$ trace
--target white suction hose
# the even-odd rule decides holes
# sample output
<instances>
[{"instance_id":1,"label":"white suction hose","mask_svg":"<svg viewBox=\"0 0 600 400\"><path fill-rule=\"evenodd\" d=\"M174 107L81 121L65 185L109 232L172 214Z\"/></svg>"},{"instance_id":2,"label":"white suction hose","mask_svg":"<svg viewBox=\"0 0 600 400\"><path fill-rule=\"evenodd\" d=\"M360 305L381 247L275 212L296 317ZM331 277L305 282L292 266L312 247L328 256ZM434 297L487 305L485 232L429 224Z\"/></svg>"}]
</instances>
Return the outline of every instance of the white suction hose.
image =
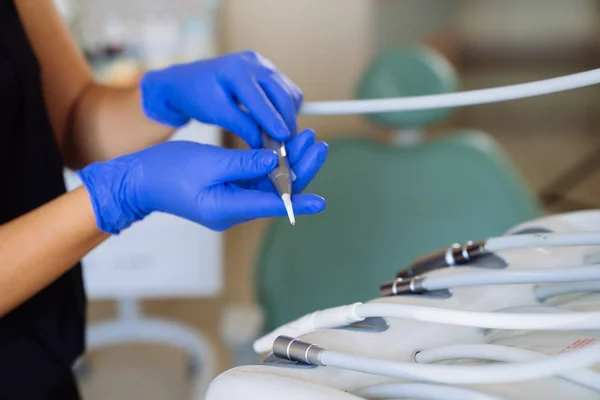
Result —
<instances>
[{"instance_id":1,"label":"white suction hose","mask_svg":"<svg viewBox=\"0 0 600 400\"><path fill-rule=\"evenodd\" d=\"M548 79L525 83L493 88L475 90L446 94L381 99L305 102L299 113L306 115L329 115L362 114L408 111L455 107L491 103L518 99L548 94L575 89L600 83L600 68L589 71Z\"/></svg>"},{"instance_id":2,"label":"white suction hose","mask_svg":"<svg viewBox=\"0 0 600 400\"><path fill-rule=\"evenodd\" d=\"M403 362L399 362L363 356L350 353L324 349L319 356L320 365L397 378L453 384L489 384L519 382L550 377L574 371L600 363L600 342L586 348L554 356L545 357L541 359L510 364L470 366L454 365L425 365Z\"/></svg>"},{"instance_id":3,"label":"white suction hose","mask_svg":"<svg viewBox=\"0 0 600 400\"><path fill-rule=\"evenodd\" d=\"M308 333L322 329L338 328L373 317L404 318L419 321L443 324L495 329L528 330L565 330L588 329L600 329L600 312L531 313L478 312L446 309L431 307L400 304L370 303L364 304L358 303L339 307L314 312L280 327L254 342L254 350L259 354L270 350L276 338L281 335L286 336L298 337Z\"/></svg>"},{"instance_id":4,"label":"white suction hose","mask_svg":"<svg viewBox=\"0 0 600 400\"><path fill-rule=\"evenodd\" d=\"M590 280L600 280L600 265L565 268L540 269L526 270L489 271L476 273L466 273L444 276L423 278L420 284L426 291L432 291L462 287L482 286L491 285L526 284L563 282L579 282L583 283ZM573 285L575 286L580 285L580 283Z\"/></svg>"},{"instance_id":5,"label":"white suction hose","mask_svg":"<svg viewBox=\"0 0 600 400\"><path fill-rule=\"evenodd\" d=\"M540 359L547 357L543 354L528 350L513 347L487 344L476 344L472 345L452 345L423 350L416 353L414 358L417 363L433 363L442 361L464 359L485 360L515 363ZM600 374L591 370L583 369L561 373L560 376L566 380L582 385L594 390L600 391Z\"/></svg>"},{"instance_id":6,"label":"white suction hose","mask_svg":"<svg viewBox=\"0 0 600 400\"><path fill-rule=\"evenodd\" d=\"M583 282L571 284L566 284L543 286L536 287L534 290L535 295L540 302L544 302L551 298L562 295L580 293L589 293L600 292L600 281L593 281L589 282Z\"/></svg>"}]
</instances>

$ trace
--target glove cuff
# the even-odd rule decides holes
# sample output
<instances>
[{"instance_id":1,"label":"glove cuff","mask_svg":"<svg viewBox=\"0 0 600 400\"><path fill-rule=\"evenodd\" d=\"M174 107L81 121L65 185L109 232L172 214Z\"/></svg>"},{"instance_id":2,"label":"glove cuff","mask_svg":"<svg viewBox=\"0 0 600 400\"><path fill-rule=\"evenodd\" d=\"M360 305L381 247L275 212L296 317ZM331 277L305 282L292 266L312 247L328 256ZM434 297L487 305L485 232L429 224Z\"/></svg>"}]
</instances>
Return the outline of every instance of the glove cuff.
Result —
<instances>
[{"instance_id":1,"label":"glove cuff","mask_svg":"<svg viewBox=\"0 0 600 400\"><path fill-rule=\"evenodd\" d=\"M169 100L167 83L161 76L163 71L158 70L145 73L140 81L141 101L142 110L147 118L172 128L179 128L188 123L190 118L179 112L171 105Z\"/></svg>"},{"instance_id":2,"label":"glove cuff","mask_svg":"<svg viewBox=\"0 0 600 400\"><path fill-rule=\"evenodd\" d=\"M101 231L111 234L116 235L133 223L144 218L148 213L135 206L134 188L129 187L127 180L132 168L136 168L134 159L129 156L125 156L109 161L92 163L77 173L89 194L98 227Z\"/></svg>"}]
</instances>

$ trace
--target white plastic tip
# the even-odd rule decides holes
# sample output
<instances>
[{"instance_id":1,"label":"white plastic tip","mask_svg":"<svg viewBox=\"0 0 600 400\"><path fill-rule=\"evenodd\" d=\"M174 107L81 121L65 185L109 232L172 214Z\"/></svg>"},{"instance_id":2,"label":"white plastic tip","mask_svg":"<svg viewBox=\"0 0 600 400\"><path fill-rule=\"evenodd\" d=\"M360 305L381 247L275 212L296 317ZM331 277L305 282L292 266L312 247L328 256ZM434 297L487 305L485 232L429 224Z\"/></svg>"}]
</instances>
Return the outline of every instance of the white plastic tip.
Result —
<instances>
[{"instance_id":1,"label":"white plastic tip","mask_svg":"<svg viewBox=\"0 0 600 400\"><path fill-rule=\"evenodd\" d=\"M274 341L273 337L268 336L260 338L253 343L253 349L256 354L260 354L265 353L271 350L272 345Z\"/></svg>"},{"instance_id":2,"label":"white plastic tip","mask_svg":"<svg viewBox=\"0 0 600 400\"><path fill-rule=\"evenodd\" d=\"M289 220L292 225L295 225L295 218L293 209L290 195L286 193L282 195L282 199L288 216Z\"/></svg>"}]
</instances>

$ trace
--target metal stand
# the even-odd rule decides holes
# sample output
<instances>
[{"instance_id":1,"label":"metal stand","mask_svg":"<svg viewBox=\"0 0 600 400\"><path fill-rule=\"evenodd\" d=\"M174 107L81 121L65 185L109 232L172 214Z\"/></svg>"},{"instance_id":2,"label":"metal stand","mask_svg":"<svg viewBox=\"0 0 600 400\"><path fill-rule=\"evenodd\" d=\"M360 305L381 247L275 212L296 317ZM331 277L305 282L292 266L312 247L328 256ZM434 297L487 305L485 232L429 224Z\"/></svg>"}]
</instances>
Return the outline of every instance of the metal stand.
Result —
<instances>
[{"instance_id":1,"label":"metal stand","mask_svg":"<svg viewBox=\"0 0 600 400\"><path fill-rule=\"evenodd\" d=\"M140 309L140 299L126 298L117 299L118 313L116 320L97 323L89 327L87 331L87 346L89 351L105 347L129 343L148 343L168 346L183 350L189 357L192 366L191 371L192 384L191 399L196 400L203 399L207 389L216 372L213 352L208 340L196 330L177 322L164 319L144 317Z\"/></svg>"}]
</instances>

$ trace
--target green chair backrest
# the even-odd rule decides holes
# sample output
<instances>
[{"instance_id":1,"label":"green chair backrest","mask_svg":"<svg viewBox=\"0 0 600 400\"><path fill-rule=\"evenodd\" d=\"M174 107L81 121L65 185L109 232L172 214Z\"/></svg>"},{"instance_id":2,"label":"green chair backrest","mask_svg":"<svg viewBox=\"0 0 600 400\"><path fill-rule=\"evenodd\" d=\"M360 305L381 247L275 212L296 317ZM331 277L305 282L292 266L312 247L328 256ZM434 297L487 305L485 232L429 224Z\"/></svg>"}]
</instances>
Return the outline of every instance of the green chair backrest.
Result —
<instances>
[{"instance_id":1,"label":"green chair backrest","mask_svg":"<svg viewBox=\"0 0 600 400\"><path fill-rule=\"evenodd\" d=\"M375 57L359 81L356 91L356 97L360 99L373 99L395 97L405 97L449 93L457 91L459 86L459 80L453 67L442 55L431 49L420 46L392 50L385 52ZM368 120L376 124L383 125L399 129L418 129L438 122L448 117L452 110L448 108L427 110L370 114L366 116Z\"/></svg>"},{"instance_id":2,"label":"green chair backrest","mask_svg":"<svg viewBox=\"0 0 600 400\"><path fill-rule=\"evenodd\" d=\"M379 283L392 279L397 271L406 267L414 258L452 243L500 234L513 225L540 216L542 211L534 196L504 154L487 135L476 132L456 132L440 139L408 147L392 147L366 140L341 140L332 142L327 163L307 190L326 197L328 208L317 216L301 216L293 227L283 218L272 221L260 252L256 273L259 302L266 312L266 329L271 329L311 311L378 297Z\"/></svg>"}]
</instances>

